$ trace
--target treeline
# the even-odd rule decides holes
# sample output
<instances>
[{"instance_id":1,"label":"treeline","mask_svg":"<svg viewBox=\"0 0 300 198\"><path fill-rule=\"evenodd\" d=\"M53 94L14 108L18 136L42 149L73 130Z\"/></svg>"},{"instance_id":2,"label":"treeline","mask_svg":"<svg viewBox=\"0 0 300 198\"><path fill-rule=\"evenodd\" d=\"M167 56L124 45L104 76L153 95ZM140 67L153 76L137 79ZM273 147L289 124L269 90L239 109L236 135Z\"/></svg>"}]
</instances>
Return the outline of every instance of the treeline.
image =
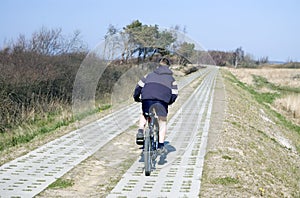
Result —
<instances>
[{"instance_id":1,"label":"treeline","mask_svg":"<svg viewBox=\"0 0 300 198\"><path fill-rule=\"evenodd\" d=\"M242 47L240 47L232 51L226 52L222 51L212 50L208 51L213 60L215 61L216 65L221 66L232 66L236 68L239 67L254 68L260 66L260 65L268 63L269 61L267 56L265 57L261 57L260 59L256 60L249 54L245 54L244 49L243 51Z\"/></svg>"}]
</instances>

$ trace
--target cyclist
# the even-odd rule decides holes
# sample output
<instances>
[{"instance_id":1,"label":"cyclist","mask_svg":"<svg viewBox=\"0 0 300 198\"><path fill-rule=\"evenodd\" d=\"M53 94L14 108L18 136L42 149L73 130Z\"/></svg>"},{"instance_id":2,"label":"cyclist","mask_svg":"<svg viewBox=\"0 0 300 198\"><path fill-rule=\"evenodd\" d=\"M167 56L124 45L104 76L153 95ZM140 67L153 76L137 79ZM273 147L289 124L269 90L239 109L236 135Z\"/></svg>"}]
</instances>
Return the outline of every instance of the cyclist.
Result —
<instances>
[{"instance_id":1,"label":"cyclist","mask_svg":"<svg viewBox=\"0 0 300 198\"><path fill-rule=\"evenodd\" d=\"M150 106L155 106L156 114L158 115L159 125L159 135L158 152L161 153L165 152L164 142L166 134L167 128L167 122L168 106L174 103L178 95L178 89L177 84L173 76L173 72L169 69L170 63L169 59L162 57L159 62L159 66L152 72L143 77L138 83L134 91L133 97L136 102L142 102L142 107L143 115L140 116L139 127L138 131L136 135L136 142L143 142L144 136L144 129L146 124L145 113L149 113Z\"/></svg>"}]
</instances>

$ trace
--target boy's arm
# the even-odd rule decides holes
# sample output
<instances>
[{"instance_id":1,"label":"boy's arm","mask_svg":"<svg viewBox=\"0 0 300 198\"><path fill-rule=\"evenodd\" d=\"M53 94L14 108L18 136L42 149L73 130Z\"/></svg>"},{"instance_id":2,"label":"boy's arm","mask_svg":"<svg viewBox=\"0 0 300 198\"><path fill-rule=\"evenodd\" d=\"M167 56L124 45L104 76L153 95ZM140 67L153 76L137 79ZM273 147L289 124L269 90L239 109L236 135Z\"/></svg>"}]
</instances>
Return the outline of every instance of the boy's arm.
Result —
<instances>
[{"instance_id":1,"label":"boy's arm","mask_svg":"<svg viewBox=\"0 0 300 198\"><path fill-rule=\"evenodd\" d=\"M141 87L138 85L137 85L134 91L133 97L135 102L141 102L140 96L142 88L143 87Z\"/></svg>"},{"instance_id":2,"label":"boy's arm","mask_svg":"<svg viewBox=\"0 0 300 198\"><path fill-rule=\"evenodd\" d=\"M145 80L147 75L145 76L140 80L136 86L135 90L134 91L133 97L136 102L141 102L140 95L141 95L141 91L145 84Z\"/></svg>"},{"instance_id":3,"label":"boy's arm","mask_svg":"<svg viewBox=\"0 0 300 198\"><path fill-rule=\"evenodd\" d=\"M177 82L174 80L172 83L172 92L171 99L169 103L169 105L173 104L176 100L178 95L178 89Z\"/></svg>"}]
</instances>

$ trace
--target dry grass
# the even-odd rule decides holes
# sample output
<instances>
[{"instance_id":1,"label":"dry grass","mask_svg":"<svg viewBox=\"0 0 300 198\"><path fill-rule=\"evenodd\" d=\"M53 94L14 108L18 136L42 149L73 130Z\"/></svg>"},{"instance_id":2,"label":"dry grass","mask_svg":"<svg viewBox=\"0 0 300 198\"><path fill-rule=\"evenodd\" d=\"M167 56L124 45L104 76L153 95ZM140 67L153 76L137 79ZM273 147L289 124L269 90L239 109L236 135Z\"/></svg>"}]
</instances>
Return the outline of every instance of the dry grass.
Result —
<instances>
[{"instance_id":1,"label":"dry grass","mask_svg":"<svg viewBox=\"0 0 300 198\"><path fill-rule=\"evenodd\" d=\"M237 77L240 81L245 83L249 85L254 85L253 75L260 76L266 78L268 82L272 83L277 86L296 88L300 88L300 69L274 69L269 68L255 69L234 69L230 68L229 71ZM295 122L295 123L300 124L300 95L298 94L292 93L275 100L273 104L272 104L275 109L287 117ZM263 86L260 90L262 92L270 92L275 91Z\"/></svg>"},{"instance_id":2,"label":"dry grass","mask_svg":"<svg viewBox=\"0 0 300 198\"><path fill-rule=\"evenodd\" d=\"M289 95L283 98L277 99L274 103L274 107L275 105L276 109L279 109L289 116L289 118L293 119L298 124L300 124L300 94L296 94L294 95Z\"/></svg>"},{"instance_id":3,"label":"dry grass","mask_svg":"<svg viewBox=\"0 0 300 198\"><path fill-rule=\"evenodd\" d=\"M235 69L229 68L231 69L227 69L232 73L239 78L239 80L247 84L251 85L253 84L253 80L252 75L256 75L261 76L265 78L270 82L276 85L286 86L293 87L300 87L300 69L271 69L267 68L259 69Z\"/></svg>"},{"instance_id":4,"label":"dry grass","mask_svg":"<svg viewBox=\"0 0 300 198\"><path fill-rule=\"evenodd\" d=\"M224 77L225 93L225 112L221 130L210 130L209 139L211 139L211 132L216 133L213 146L208 148L205 158L204 169L201 184L201 192L200 197L299 197L300 193L299 149L294 149L300 143L300 138L298 134L281 125L276 115L271 113L271 110L264 105L259 103L256 98L260 94L255 95L240 84L227 71L221 70L222 76ZM219 107L216 111L222 111Z\"/></svg>"}]
</instances>

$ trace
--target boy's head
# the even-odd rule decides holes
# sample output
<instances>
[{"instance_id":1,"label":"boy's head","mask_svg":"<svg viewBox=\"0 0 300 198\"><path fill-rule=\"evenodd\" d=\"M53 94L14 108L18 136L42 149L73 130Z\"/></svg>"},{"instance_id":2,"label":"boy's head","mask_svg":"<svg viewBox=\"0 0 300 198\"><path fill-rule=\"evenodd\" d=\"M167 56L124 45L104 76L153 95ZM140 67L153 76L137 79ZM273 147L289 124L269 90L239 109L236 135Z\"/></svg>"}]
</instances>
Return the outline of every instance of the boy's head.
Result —
<instances>
[{"instance_id":1,"label":"boy's head","mask_svg":"<svg viewBox=\"0 0 300 198\"><path fill-rule=\"evenodd\" d=\"M170 63L169 59L166 58L164 57L160 59L159 64L162 65L166 65L170 66Z\"/></svg>"}]
</instances>

